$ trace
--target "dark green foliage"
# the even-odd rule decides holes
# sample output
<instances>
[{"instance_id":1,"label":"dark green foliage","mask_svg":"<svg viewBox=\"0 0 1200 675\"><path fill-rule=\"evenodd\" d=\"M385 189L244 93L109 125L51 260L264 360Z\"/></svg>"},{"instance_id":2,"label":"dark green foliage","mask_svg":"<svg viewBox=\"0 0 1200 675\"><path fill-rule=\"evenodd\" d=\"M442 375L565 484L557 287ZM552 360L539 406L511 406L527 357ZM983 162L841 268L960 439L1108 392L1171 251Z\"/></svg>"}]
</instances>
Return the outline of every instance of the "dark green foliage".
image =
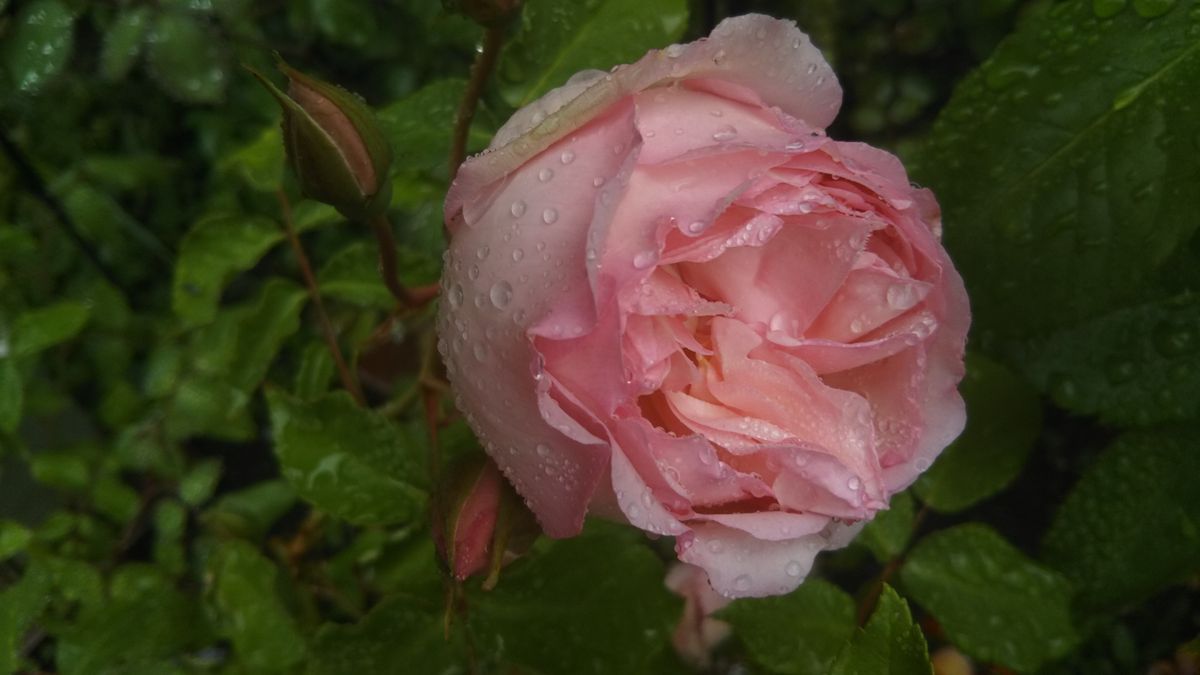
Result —
<instances>
[{"instance_id":1,"label":"dark green foliage","mask_svg":"<svg viewBox=\"0 0 1200 675\"><path fill-rule=\"evenodd\" d=\"M449 584L437 564L429 531L433 467L481 450L438 382L432 305L401 311L378 275L378 245L370 230L302 197L285 162L276 105L239 64L270 72L276 51L295 66L364 96L393 149L390 212L402 282L415 289L438 281L444 242L441 221L453 124L483 30L431 0L184 1L0 0L0 673L532 673L691 673L670 648L683 604L662 585L673 543L595 521L579 539L542 542L505 568L495 589ZM1200 0L525 0L467 135L468 152L481 151L512 112L586 67L606 70L656 47L703 36L724 16L753 10L797 19L833 62L847 97L830 135L880 144L906 158L913 179L934 189L943 209L946 243L971 292L974 321L965 394L967 431L842 553L821 555L809 580L787 597L737 600L717 614L734 636L717 647L709 673L930 673L928 651L957 649L985 670L1116 675L1161 667L1200 635L1200 603L1186 590L1200 572L1200 235ZM366 407L350 397L326 340L326 329L365 390ZM435 454L425 415L442 417Z\"/></svg>"}]
</instances>

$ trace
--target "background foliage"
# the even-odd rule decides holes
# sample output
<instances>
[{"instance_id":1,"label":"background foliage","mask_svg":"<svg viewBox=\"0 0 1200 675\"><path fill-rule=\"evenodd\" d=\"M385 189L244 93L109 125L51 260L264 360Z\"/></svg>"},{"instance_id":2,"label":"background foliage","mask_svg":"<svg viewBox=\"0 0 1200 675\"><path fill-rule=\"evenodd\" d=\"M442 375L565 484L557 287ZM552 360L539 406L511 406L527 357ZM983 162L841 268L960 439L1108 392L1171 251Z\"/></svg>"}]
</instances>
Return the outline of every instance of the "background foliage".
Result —
<instances>
[{"instance_id":1,"label":"background foliage","mask_svg":"<svg viewBox=\"0 0 1200 675\"><path fill-rule=\"evenodd\" d=\"M599 522L574 541L542 541L488 593L472 581L450 606L428 535L429 450L417 393L431 330L430 309L397 313L376 272L372 237L328 208L302 201L283 166L275 103L237 64L270 71L271 52L363 95L377 109L397 155L391 210L405 282L415 287L437 280L451 124L481 30L430 0L155 0L0 0L0 596L0 670L82 673L663 673L688 672L668 644L682 605L661 584L671 544ZM935 188L945 210L946 242L967 280L976 315L965 391L971 420L963 437L847 550L823 556L812 579L789 597L735 602L720 614L734 629L710 668L715 673L930 673L929 651L944 674L965 653L979 672L1186 673L1200 660L1200 235L1200 0L578 0L529 0L509 39L468 141L477 150L512 111L580 69L632 61L649 48L703 35L724 16L754 10L797 19L834 63L848 97L833 136L870 141L901 153L917 181ZM292 221L314 265L325 306L373 406L364 410L339 388L294 251L286 243L280 195L293 205ZM469 432L442 401L444 456L479 452Z\"/></svg>"}]
</instances>

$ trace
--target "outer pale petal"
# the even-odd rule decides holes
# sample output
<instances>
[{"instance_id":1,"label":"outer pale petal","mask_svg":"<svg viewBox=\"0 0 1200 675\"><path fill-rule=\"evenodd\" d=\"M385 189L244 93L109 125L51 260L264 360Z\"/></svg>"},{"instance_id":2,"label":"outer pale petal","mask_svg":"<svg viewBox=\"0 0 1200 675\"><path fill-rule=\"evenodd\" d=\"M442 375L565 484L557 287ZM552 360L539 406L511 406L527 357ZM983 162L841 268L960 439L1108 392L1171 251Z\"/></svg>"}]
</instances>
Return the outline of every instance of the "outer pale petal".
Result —
<instances>
[{"instance_id":1,"label":"outer pale petal","mask_svg":"<svg viewBox=\"0 0 1200 675\"><path fill-rule=\"evenodd\" d=\"M832 70L810 39L791 22L753 14L728 19L719 24L707 39L651 52L636 63L617 68L610 74L583 83L575 82L546 96L533 113L523 114L500 138L502 144L464 163L446 199L447 222L454 232L465 204L539 153L629 95L656 86L692 79L735 84L738 93L752 91L763 105L775 107L819 130L833 121L841 102L841 89Z\"/></svg>"},{"instance_id":2,"label":"outer pale petal","mask_svg":"<svg viewBox=\"0 0 1200 675\"><path fill-rule=\"evenodd\" d=\"M597 196L596 177L614 177L635 147L631 104L613 108L528 162L516 172L471 201L449 249L439 330L448 370L460 407L492 457L531 507L548 534L567 537L579 531L590 498L609 460L608 441L572 428L547 385L533 340L551 340L557 326L585 330L597 321L585 254L587 233L592 224Z\"/></svg>"},{"instance_id":3,"label":"outer pale petal","mask_svg":"<svg viewBox=\"0 0 1200 675\"><path fill-rule=\"evenodd\" d=\"M771 541L758 538L748 532L716 523L703 523L694 526L689 533L677 538L677 552L681 561L699 566L707 572L712 587L719 593L727 597L759 597L783 594L795 589L810 571L816 554L830 545L829 538L824 532L788 539Z\"/></svg>"}]
</instances>

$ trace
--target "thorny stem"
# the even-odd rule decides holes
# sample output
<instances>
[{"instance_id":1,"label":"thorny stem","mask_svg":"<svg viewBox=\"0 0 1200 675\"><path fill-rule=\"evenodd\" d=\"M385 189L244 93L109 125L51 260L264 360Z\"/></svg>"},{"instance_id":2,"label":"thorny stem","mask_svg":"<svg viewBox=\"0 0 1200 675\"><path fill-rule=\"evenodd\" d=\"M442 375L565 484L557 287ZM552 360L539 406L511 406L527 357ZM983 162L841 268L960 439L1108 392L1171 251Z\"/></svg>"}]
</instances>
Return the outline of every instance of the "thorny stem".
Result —
<instances>
[{"instance_id":1,"label":"thorny stem","mask_svg":"<svg viewBox=\"0 0 1200 675\"><path fill-rule=\"evenodd\" d=\"M398 276L398 265L396 257L396 244L390 223L385 214L373 217L370 223L376 237L379 249L380 272L385 285L403 308L413 307L416 303L412 295L401 283Z\"/></svg>"},{"instance_id":2,"label":"thorny stem","mask_svg":"<svg viewBox=\"0 0 1200 675\"><path fill-rule=\"evenodd\" d=\"M865 625L881 594L884 585L889 582L902 565L907 554L907 549L889 561L873 584L870 590L863 598L859 605L857 612L857 622L859 626ZM925 504L914 518L910 532L915 533L928 513L929 507Z\"/></svg>"},{"instance_id":3,"label":"thorny stem","mask_svg":"<svg viewBox=\"0 0 1200 675\"><path fill-rule=\"evenodd\" d=\"M465 158L467 141L470 127L487 81L496 65L504 39L504 26L495 26L486 29L482 46L471 69L470 78L456 114L452 146L449 161L449 174L452 179Z\"/></svg>"},{"instance_id":4,"label":"thorny stem","mask_svg":"<svg viewBox=\"0 0 1200 675\"><path fill-rule=\"evenodd\" d=\"M366 405L365 397L358 382L344 360L331 323L326 312L310 262L296 233L292 220L291 204L283 190L277 190L276 194L280 205L285 233L298 261L305 284L316 311L324 340L333 359L343 386L354 398L361 407Z\"/></svg>"}]
</instances>

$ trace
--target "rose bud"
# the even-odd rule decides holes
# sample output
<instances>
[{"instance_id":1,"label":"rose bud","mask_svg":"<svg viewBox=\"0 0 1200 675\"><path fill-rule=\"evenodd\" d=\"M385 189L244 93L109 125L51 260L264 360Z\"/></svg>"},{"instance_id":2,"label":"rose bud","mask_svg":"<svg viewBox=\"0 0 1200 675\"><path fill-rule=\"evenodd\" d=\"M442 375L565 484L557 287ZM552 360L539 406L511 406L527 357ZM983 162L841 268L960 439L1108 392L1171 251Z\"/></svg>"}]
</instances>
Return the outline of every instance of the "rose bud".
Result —
<instances>
[{"instance_id":1,"label":"rose bud","mask_svg":"<svg viewBox=\"0 0 1200 675\"><path fill-rule=\"evenodd\" d=\"M391 148L371 111L362 100L348 91L299 72L281 61L278 65L289 81L286 94L256 71L250 71L273 95L283 110L282 130L286 153L305 196L333 206L348 219L364 221L384 211L389 206L391 189L388 173L392 160Z\"/></svg>"},{"instance_id":2,"label":"rose bud","mask_svg":"<svg viewBox=\"0 0 1200 675\"><path fill-rule=\"evenodd\" d=\"M576 535L587 513L623 520L650 533L673 536L679 559L704 569L715 591L730 597L784 594L802 583L819 551L844 545L960 433L966 416L958 391L970 311L963 285L940 242L940 212L932 193L913 186L896 157L863 144L831 140L824 132L841 106L841 88L821 54L793 23L750 14L722 22L707 39L666 48L610 72L581 73L512 116L484 153L464 162L447 196L444 215L453 237L445 267L439 325L442 353L460 408L490 454L553 538Z\"/></svg>"},{"instance_id":3,"label":"rose bud","mask_svg":"<svg viewBox=\"0 0 1200 675\"><path fill-rule=\"evenodd\" d=\"M451 467L445 477L444 486L436 496L434 538L439 557L450 574L460 581L486 570L489 576L484 585L489 588L495 585L501 567L530 546L539 532L520 498L505 481L494 463L486 457L473 457Z\"/></svg>"}]
</instances>

